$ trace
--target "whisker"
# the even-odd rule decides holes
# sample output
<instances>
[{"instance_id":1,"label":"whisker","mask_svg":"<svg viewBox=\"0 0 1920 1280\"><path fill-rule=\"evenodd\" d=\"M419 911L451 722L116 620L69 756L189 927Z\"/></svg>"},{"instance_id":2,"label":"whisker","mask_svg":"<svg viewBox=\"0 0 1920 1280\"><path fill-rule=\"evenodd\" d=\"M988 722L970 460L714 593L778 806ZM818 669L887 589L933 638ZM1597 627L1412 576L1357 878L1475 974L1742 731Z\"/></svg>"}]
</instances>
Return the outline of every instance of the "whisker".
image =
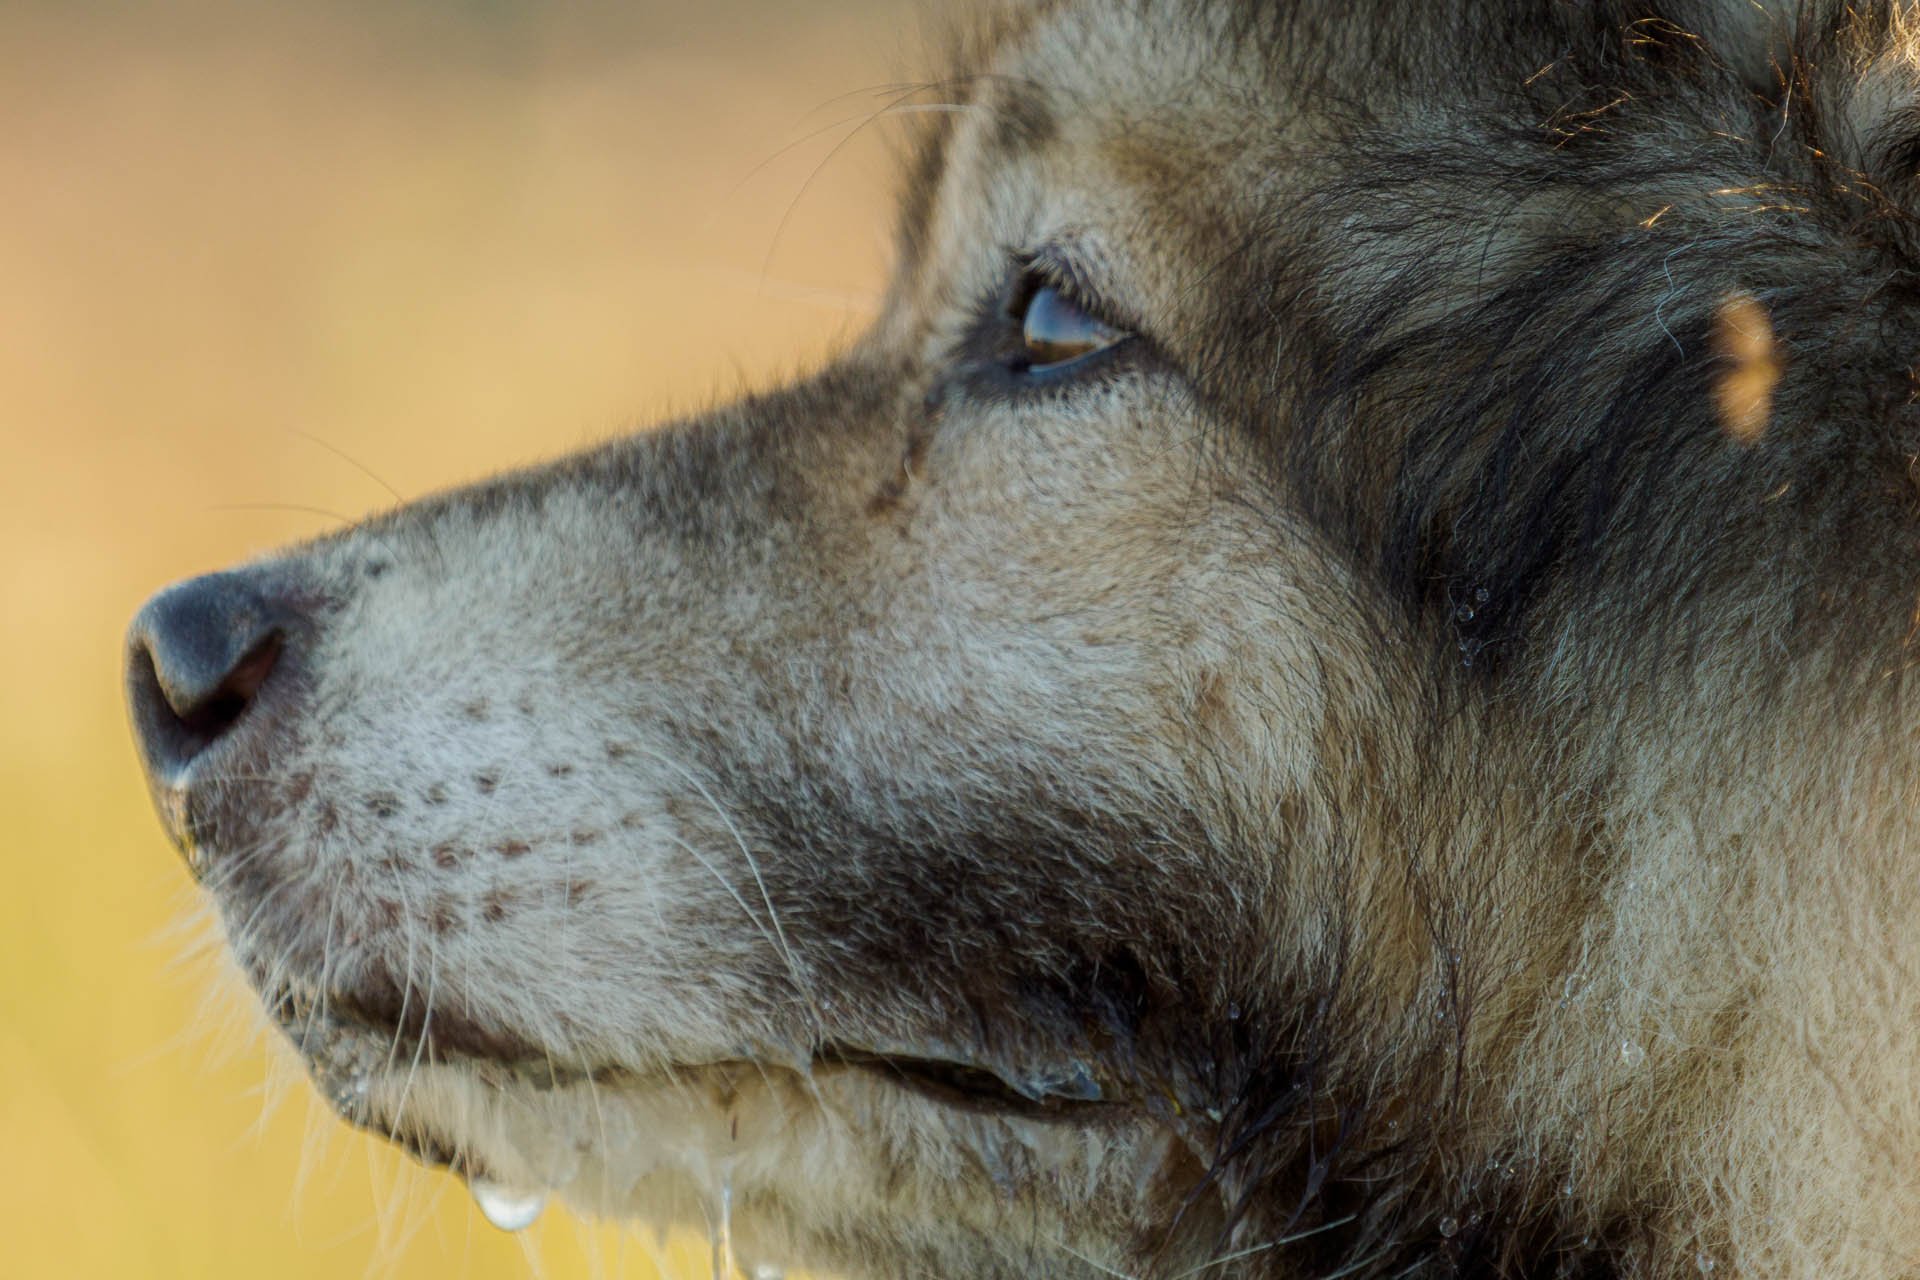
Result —
<instances>
[{"instance_id":1,"label":"whisker","mask_svg":"<svg viewBox=\"0 0 1920 1280\"><path fill-rule=\"evenodd\" d=\"M400 504L405 504L407 499L401 492L363 462L318 435L286 425L281 430L307 441L333 454L364 474L385 490Z\"/></svg>"},{"instance_id":2,"label":"whisker","mask_svg":"<svg viewBox=\"0 0 1920 1280\"><path fill-rule=\"evenodd\" d=\"M676 772L697 792L733 838L755 880L775 935L774 942L796 984L797 992L814 1014L817 1028L824 1034L824 1017L814 1000L810 981L803 975L780 921L778 913L754 855L731 817L703 783L685 766L644 744L637 744L640 750L662 765ZM745 910L744 902L736 892L735 896Z\"/></svg>"}]
</instances>

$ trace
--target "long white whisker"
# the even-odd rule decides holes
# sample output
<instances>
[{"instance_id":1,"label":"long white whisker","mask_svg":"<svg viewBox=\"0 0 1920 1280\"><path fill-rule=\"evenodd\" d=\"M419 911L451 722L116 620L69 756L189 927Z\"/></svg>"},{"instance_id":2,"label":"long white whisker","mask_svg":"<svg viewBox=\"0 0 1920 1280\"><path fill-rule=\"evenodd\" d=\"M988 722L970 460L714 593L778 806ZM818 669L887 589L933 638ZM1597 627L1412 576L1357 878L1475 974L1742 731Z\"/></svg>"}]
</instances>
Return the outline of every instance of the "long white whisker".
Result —
<instances>
[{"instance_id":1,"label":"long white whisker","mask_svg":"<svg viewBox=\"0 0 1920 1280\"><path fill-rule=\"evenodd\" d=\"M688 768L644 744L638 744L639 748L657 762L679 774L701 797L733 838L754 878L774 933L774 943L785 962L799 994L814 1014L817 1026L824 1030L824 1018L814 1002L810 982L802 973L783 928L776 908L757 861L740 831L730 816L708 789Z\"/></svg>"}]
</instances>

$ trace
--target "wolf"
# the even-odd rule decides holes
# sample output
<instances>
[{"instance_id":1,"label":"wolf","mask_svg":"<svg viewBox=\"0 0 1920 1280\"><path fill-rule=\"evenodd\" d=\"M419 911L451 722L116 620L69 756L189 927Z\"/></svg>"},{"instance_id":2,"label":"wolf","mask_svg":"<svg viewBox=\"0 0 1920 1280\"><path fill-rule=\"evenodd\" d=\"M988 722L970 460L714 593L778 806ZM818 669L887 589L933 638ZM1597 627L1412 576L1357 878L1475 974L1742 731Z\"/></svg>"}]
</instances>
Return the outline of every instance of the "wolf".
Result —
<instances>
[{"instance_id":1,"label":"wolf","mask_svg":"<svg viewBox=\"0 0 1920 1280\"><path fill-rule=\"evenodd\" d=\"M872 1277L1920 1276L1920 498L1920 14L1870 0L1039 0L986 13L960 42L904 188L895 272L873 327L811 377L574 457L430 499L155 596L132 622L125 671L132 719L162 821L218 910L231 955L339 1114L463 1178L499 1225L521 1226L554 1194L592 1214L714 1231L740 1264Z\"/></svg>"}]
</instances>

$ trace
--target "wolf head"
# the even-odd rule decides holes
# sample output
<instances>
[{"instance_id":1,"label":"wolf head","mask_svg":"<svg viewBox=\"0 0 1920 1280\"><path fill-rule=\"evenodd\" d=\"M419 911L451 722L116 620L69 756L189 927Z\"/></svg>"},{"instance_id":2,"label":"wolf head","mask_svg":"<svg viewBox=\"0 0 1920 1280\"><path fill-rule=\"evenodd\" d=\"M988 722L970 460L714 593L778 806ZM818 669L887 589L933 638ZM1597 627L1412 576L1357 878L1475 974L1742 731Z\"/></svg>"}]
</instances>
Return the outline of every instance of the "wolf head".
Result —
<instances>
[{"instance_id":1,"label":"wolf head","mask_svg":"<svg viewBox=\"0 0 1920 1280\"><path fill-rule=\"evenodd\" d=\"M772 394L395 513L156 596L131 630L128 689L157 804L219 910L233 954L341 1114L455 1170L509 1223L554 1191L596 1212L695 1226L724 1216L740 1257L885 1276L1749 1273L1896 1274L1915 1257L1920 859L1908 660L1920 574L1914 390L1916 45L1896 10L1537 5L1281 6L1147 1L1045 6L988 23L949 84L954 99L908 180L897 274L875 327L818 375Z\"/></svg>"}]
</instances>

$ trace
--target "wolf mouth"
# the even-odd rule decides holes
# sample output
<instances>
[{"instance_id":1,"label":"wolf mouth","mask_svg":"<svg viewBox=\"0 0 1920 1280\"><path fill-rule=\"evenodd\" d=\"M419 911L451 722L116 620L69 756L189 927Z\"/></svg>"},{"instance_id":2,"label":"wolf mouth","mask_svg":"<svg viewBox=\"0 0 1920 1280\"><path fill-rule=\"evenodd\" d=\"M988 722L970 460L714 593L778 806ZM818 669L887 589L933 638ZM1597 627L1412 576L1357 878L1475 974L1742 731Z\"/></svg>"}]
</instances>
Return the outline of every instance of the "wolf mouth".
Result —
<instances>
[{"instance_id":1,"label":"wolf mouth","mask_svg":"<svg viewBox=\"0 0 1920 1280\"><path fill-rule=\"evenodd\" d=\"M609 1064L589 1066L566 1062L527 1044L435 1010L388 1019L363 1000L285 981L271 1007L275 1022L304 1061L319 1091L345 1120L397 1141L424 1164L477 1176L460 1154L405 1126L392 1125L370 1105L376 1079L406 1074L423 1065L459 1067L490 1088L545 1093L577 1085L642 1088L671 1085L693 1072L724 1079L758 1077L775 1071L810 1077L818 1071L851 1071L948 1107L977 1114L1044 1122L1084 1123L1128 1110L1125 1098L1101 1082L1086 1063L1072 1060L1022 1072L944 1047L938 1052L909 1044L879 1049L841 1043L824 1043L803 1057L744 1052L697 1063L677 1063L652 1070Z\"/></svg>"}]
</instances>

